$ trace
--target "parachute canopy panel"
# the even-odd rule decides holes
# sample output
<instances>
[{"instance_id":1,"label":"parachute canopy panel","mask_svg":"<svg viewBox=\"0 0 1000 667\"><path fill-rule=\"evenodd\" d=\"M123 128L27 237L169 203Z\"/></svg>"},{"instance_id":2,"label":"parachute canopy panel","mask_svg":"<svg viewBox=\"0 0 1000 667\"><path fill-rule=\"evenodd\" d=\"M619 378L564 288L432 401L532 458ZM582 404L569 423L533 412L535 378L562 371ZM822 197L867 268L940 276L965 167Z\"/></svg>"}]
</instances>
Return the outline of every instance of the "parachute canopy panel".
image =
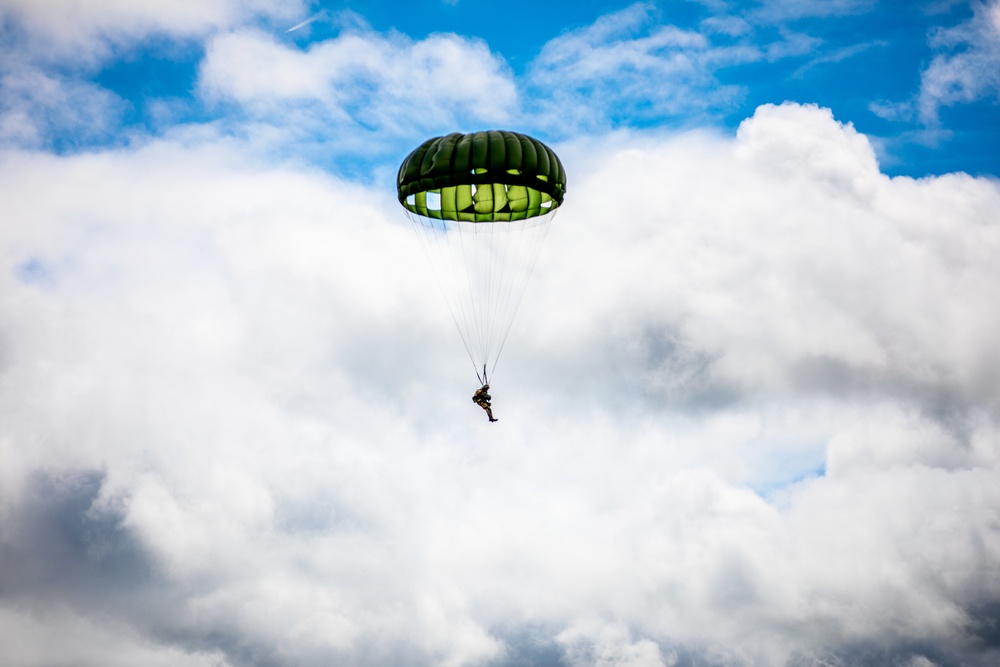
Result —
<instances>
[{"instance_id":1,"label":"parachute canopy panel","mask_svg":"<svg viewBox=\"0 0 1000 667\"><path fill-rule=\"evenodd\" d=\"M542 142L522 134L506 131L486 131L469 134L454 133L426 141L406 157L400 168L397 181L397 192L400 203L410 212L430 218L466 222L496 222L524 220L549 213L562 203L566 187L565 171L557 155Z\"/></svg>"}]
</instances>

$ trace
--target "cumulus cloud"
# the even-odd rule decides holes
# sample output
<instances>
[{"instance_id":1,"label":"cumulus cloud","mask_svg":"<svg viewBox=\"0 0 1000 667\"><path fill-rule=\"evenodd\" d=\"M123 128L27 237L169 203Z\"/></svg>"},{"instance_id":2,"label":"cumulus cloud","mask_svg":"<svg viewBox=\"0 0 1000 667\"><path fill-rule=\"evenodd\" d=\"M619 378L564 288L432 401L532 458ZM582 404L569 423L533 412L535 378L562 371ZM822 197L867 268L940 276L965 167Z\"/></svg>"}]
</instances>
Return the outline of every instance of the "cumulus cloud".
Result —
<instances>
[{"instance_id":1,"label":"cumulus cloud","mask_svg":"<svg viewBox=\"0 0 1000 667\"><path fill-rule=\"evenodd\" d=\"M805 105L765 106L741 125L731 152L718 154L718 142L684 139L655 148L629 143L593 179L577 187L576 201L597 220L626 217L633 222L622 244L645 235L644 262L633 258L621 269L634 277L655 261L671 268L656 291L627 292L649 312L670 309L669 325L658 333L638 331L636 351L664 364L664 382L681 370L695 374L720 393L812 385L833 391L878 386L944 400L948 397L994 405L997 358L989 341L999 322L991 311L979 306L998 285L989 250L998 242L992 214L998 204L996 182L956 174L930 180L892 179L881 175L870 143L852 128L834 122L829 111ZM602 276L587 280L595 295L586 307L612 306L618 292ZM691 195L717 187L726 184L718 197ZM673 163L686 166L665 176L660 165ZM752 242L762 234L770 240L768 246ZM710 299L700 288L714 283ZM636 248L618 249L630 256ZM753 246L758 252L736 251Z\"/></svg>"},{"instance_id":2,"label":"cumulus cloud","mask_svg":"<svg viewBox=\"0 0 1000 667\"><path fill-rule=\"evenodd\" d=\"M660 23L652 3L639 3L600 18L593 25L561 35L546 43L523 79L516 79L504 61L483 42L450 34L435 34L417 41L395 32L373 32L356 14L338 37L299 48L256 30L242 30L216 36L209 42L199 78L199 90L208 102L234 103L254 119L316 135L346 129L362 143L419 129L435 131L458 127L502 124L516 118L564 137L583 127L608 127L626 120L658 119L692 112L711 115L730 110L743 93L737 86L720 86L714 74L722 68L766 58L771 60L801 52L813 42L800 35L790 35L762 49L748 42L746 23L732 17L711 19L704 24L705 34ZM711 35L727 44L713 44Z\"/></svg>"},{"instance_id":3,"label":"cumulus cloud","mask_svg":"<svg viewBox=\"0 0 1000 667\"><path fill-rule=\"evenodd\" d=\"M967 103L986 97L1000 98L1000 2L993 0L991 2L973 3L973 17L960 25L935 32L931 39L931 45L938 53L922 73L918 104L921 119L927 124L936 125L940 108L962 103Z\"/></svg>"},{"instance_id":4,"label":"cumulus cloud","mask_svg":"<svg viewBox=\"0 0 1000 667\"><path fill-rule=\"evenodd\" d=\"M625 667L667 667L677 664L676 653L671 654L665 660L658 645L648 639L637 642L631 642L628 627L599 624L597 628L575 626L560 633L557 639L560 644L565 647L565 663L574 667L579 666L609 667L613 665Z\"/></svg>"},{"instance_id":5,"label":"cumulus cloud","mask_svg":"<svg viewBox=\"0 0 1000 667\"><path fill-rule=\"evenodd\" d=\"M298 167L257 160L235 140L160 140L138 148L64 157L10 150L0 158L0 192L12 224L0 225L0 627L17 629L13 665L57 662L71 650L77 664L108 664L106 656L132 656L145 664L488 664L641 665L994 664L1000 573L997 358L996 181L954 175L917 180L881 175L867 139L822 108L787 104L761 107L733 136L696 132L662 136L623 133L557 146L572 180L493 385L499 424L487 424L474 404L460 343L387 182L378 190ZM40 639L66 631L74 648Z\"/></svg>"},{"instance_id":6,"label":"cumulus cloud","mask_svg":"<svg viewBox=\"0 0 1000 667\"><path fill-rule=\"evenodd\" d=\"M507 122L517 107L517 90L506 64L481 41L450 34L436 34L418 42L397 33L381 34L366 30L347 30L336 38L314 44L303 50L256 31L242 31L219 36L210 42L199 76L199 87L208 99L238 103L255 117L286 124L291 113L311 126L365 134L361 141L375 140L374 133L394 135L417 128L452 127L470 122L497 124Z\"/></svg>"},{"instance_id":7,"label":"cumulus cloud","mask_svg":"<svg viewBox=\"0 0 1000 667\"><path fill-rule=\"evenodd\" d=\"M0 143L24 147L53 146L73 149L106 139L116 132L130 103L88 78L107 64L113 54L129 53L133 57L142 49L148 49L164 60L214 33L249 24L292 20L302 15L305 8L301 2L215 0L167 2L133 2L90 0L56 0L44 3L21 0L0 0ZM146 100L153 107L165 108L162 103Z\"/></svg>"}]
</instances>

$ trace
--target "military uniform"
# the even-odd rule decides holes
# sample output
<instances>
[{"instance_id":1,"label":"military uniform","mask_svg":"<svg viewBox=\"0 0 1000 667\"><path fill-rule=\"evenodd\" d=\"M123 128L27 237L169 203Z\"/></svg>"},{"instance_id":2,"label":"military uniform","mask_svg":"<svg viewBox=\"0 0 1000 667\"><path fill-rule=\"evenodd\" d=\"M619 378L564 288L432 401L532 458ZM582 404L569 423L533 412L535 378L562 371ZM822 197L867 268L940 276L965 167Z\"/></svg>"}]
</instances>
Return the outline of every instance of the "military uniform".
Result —
<instances>
[{"instance_id":1,"label":"military uniform","mask_svg":"<svg viewBox=\"0 0 1000 667\"><path fill-rule=\"evenodd\" d=\"M489 384L485 384L473 394L472 401L485 410L488 416L490 422L499 421L493 417L491 406L491 397L488 392L489 388Z\"/></svg>"}]
</instances>

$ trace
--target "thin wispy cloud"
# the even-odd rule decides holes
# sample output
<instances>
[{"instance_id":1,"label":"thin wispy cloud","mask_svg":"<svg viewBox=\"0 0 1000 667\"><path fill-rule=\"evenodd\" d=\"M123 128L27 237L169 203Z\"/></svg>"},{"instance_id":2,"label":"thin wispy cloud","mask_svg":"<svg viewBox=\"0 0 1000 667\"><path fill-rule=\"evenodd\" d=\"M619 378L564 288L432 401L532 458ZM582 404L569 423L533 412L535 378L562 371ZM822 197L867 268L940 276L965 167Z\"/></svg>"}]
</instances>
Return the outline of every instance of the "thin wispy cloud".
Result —
<instances>
[{"instance_id":1,"label":"thin wispy cloud","mask_svg":"<svg viewBox=\"0 0 1000 667\"><path fill-rule=\"evenodd\" d=\"M529 78L531 89L548 91L541 105L542 122L554 131L561 125L606 126L616 114L624 112L633 118L670 116L728 106L741 94L738 87L720 85L714 75L718 67L760 59L760 52L751 47L738 46L716 47L701 33L660 24L653 3L638 3L626 9L603 17L593 25L552 39L532 63Z\"/></svg>"},{"instance_id":2,"label":"thin wispy cloud","mask_svg":"<svg viewBox=\"0 0 1000 667\"><path fill-rule=\"evenodd\" d=\"M1000 2L993 2L973 4L973 17L959 26L940 29L933 34L931 42L938 52L921 75L921 87L918 101L921 119L927 124L934 125L939 121L938 115L941 108L986 97L1000 98Z\"/></svg>"},{"instance_id":3,"label":"thin wispy cloud","mask_svg":"<svg viewBox=\"0 0 1000 667\"><path fill-rule=\"evenodd\" d=\"M861 14L871 11L876 5L876 0L759 0L747 4L751 5L745 12L756 21L762 21L779 23L800 20L806 18L821 18Z\"/></svg>"},{"instance_id":4,"label":"thin wispy cloud","mask_svg":"<svg viewBox=\"0 0 1000 667\"><path fill-rule=\"evenodd\" d=\"M40 147L49 146L54 136L69 135L80 141L109 138L117 128L126 103L113 93L89 82L50 74L40 68L22 65L0 72L0 144Z\"/></svg>"},{"instance_id":5,"label":"thin wispy cloud","mask_svg":"<svg viewBox=\"0 0 1000 667\"><path fill-rule=\"evenodd\" d=\"M883 48L889 45L887 41L877 41L851 45L813 59L797 69L791 76L802 77L808 73L812 68L819 66L831 64L836 64L855 57L873 48Z\"/></svg>"}]
</instances>

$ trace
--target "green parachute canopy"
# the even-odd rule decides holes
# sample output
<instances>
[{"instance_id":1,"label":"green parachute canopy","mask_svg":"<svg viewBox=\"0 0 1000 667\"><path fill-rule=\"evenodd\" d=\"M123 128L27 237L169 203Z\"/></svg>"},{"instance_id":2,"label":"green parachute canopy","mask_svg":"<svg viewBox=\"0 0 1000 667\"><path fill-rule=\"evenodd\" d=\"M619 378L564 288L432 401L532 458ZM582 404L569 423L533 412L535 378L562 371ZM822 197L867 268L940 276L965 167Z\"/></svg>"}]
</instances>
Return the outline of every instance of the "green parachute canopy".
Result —
<instances>
[{"instance_id":1,"label":"green parachute canopy","mask_svg":"<svg viewBox=\"0 0 1000 667\"><path fill-rule=\"evenodd\" d=\"M563 202L567 178L560 160L552 150L536 139L510 131L486 131L469 134L455 133L425 141L404 159L398 172L397 193L425 253L481 383L494 371L555 211Z\"/></svg>"},{"instance_id":2,"label":"green parachute canopy","mask_svg":"<svg viewBox=\"0 0 1000 667\"><path fill-rule=\"evenodd\" d=\"M418 215L436 219L469 222L496 222L524 220L549 213L562 203L566 187L566 175L560 160L553 151L540 141L516 132L491 130L469 134L454 133L426 141L407 156L400 168L397 181L398 200L407 210Z\"/></svg>"}]
</instances>

